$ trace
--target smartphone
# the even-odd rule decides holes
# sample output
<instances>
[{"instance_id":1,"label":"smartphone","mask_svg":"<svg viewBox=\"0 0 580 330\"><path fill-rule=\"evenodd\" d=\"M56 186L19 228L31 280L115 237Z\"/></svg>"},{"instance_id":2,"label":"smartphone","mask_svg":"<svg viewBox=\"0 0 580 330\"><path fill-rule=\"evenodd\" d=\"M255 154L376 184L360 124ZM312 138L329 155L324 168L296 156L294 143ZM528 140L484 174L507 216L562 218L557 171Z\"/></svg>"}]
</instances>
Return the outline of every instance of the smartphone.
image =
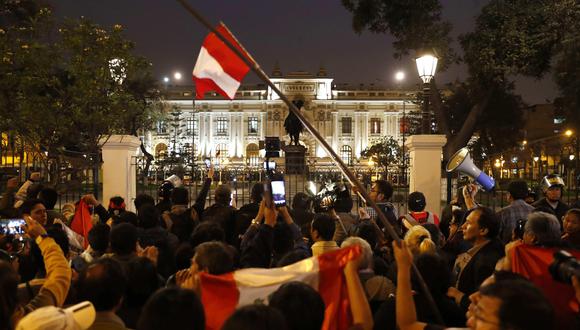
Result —
<instances>
[{"instance_id":1,"label":"smartphone","mask_svg":"<svg viewBox=\"0 0 580 330\"><path fill-rule=\"evenodd\" d=\"M24 232L22 228L26 223L24 219L4 219L0 220L0 225L2 233L7 234L16 234L20 235L24 234Z\"/></svg>"},{"instance_id":2,"label":"smartphone","mask_svg":"<svg viewBox=\"0 0 580 330\"><path fill-rule=\"evenodd\" d=\"M286 205L285 194L285 185L283 180L279 179L271 181L271 187L272 198L275 206L277 207L281 207Z\"/></svg>"},{"instance_id":3,"label":"smartphone","mask_svg":"<svg viewBox=\"0 0 580 330\"><path fill-rule=\"evenodd\" d=\"M205 158L204 161L204 162L206 166L206 168L210 168L211 166L211 160L209 158Z\"/></svg>"}]
</instances>

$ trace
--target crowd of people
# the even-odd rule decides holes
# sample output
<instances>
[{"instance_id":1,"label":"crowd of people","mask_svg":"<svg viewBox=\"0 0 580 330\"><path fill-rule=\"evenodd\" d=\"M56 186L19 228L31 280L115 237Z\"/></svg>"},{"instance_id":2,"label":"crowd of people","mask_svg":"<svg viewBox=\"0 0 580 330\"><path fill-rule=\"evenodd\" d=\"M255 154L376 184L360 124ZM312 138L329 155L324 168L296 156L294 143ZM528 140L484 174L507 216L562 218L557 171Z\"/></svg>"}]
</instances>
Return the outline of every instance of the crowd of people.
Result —
<instances>
[{"instance_id":1,"label":"crowd of people","mask_svg":"<svg viewBox=\"0 0 580 330\"><path fill-rule=\"evenodd\" d=\"M3 218L24 219L23 233L3 231L0 235L0 329L210 329L208 319L222 316L209 311L204 299L203 275L228 280L233 272L254 268L285 271L290 266L310 258L318 258L355 246L360 253L339 266L344 277L349 329L436 329L459 328L482 329L580 329L580 279L573 274L562 283L552 279L548 266L555 251L566 250L570 260L580 255L580 211L577 205L570 207L561 200L565 183L556 175L545 176L543 183L544 198L528 204L529 189L525 181L514 180L507 186L509 205L496 212L477 203L478 187L472 183L462 187L440 215L430 212L424 194L415 191L408 195L408 213L399 215L391 202L394 187L386 180L373 182L369 195L386 217L381 217L373 208L362 206L354 207L353 196L356 192L345 186L330 197L320 200L303 193L296 194L289 206L275 207L261 182L252 187L250 203L237 209L231 205L231 189L226 185L216 185L214 203L206 206L214 173L210 169L195 202L186 188L163 184L156 197L140 193L133 202L137 212L130 212L122 197L113 197L106 208L94 195L85 195L75 204L67 204L56 211L58 194L53 188L42 184L40 175L35 173L21 185L14 179L9 180L0 204L0 214ZM326 284L292 280L282 284L266 297L241 306L218 322L222 329L321 329L329 324L328 306L340 302L330 301L318 289Z\"/></svg>"}]
</instances>

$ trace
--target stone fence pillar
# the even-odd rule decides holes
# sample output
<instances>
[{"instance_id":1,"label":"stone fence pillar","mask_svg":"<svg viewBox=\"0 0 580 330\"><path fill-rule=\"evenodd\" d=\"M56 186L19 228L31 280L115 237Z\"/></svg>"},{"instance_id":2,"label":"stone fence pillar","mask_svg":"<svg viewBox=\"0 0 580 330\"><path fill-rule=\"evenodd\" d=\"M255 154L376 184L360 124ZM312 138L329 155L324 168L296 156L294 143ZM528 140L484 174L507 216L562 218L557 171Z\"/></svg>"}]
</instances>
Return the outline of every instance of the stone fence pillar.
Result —
<instances>
[{"instance_id":1,"label":"stone fence pillar","mask_svg":"<svg viewBox=\"0 0 580 330\"><path fill-rule=\"evenodd\" d=\"M110 197L119 196L124 198L127 210L134 211L134 200L136 196L136 167L134 158L137 154L141 142L139 138L131 135L113 135L109 137L101 139L103 166L102 164L103 176L103 191L102 204L107 208Z\"/></svg>"},{"instance_id":2,"label":"stone fence pillar","mask_svg":"<svg viewBox=\"0 0 580 330\"><path fill-rule=\"evenodd\" d=\"M441 212L441 170L442 148L446 141L445 135L413 135L408 138L405 144L409 150L410 158L409 192L419 191L424 194L427 202L426 210L434 213L440 216Z\"/></svg>"}]
</instances>

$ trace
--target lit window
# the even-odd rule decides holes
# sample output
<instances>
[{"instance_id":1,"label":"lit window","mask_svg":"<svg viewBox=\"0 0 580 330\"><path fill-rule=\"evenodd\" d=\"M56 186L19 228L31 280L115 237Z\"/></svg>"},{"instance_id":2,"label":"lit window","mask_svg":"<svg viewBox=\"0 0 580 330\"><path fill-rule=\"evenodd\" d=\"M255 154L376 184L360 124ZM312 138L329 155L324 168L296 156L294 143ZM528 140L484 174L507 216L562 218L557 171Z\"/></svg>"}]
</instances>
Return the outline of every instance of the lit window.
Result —
<instances>
[{"instance_id":1,"label":"lit window","mask_svg":"<svg viewBox=\"0 0 580 330\"><path fill-rule=\"evenodd\" d=\"M227 144L223 143L221 143L216 145L216 157L225 158L227 158L229 155L228 148Z\"/></svg>"},{"instance_id":2,"label":"lit window","mask_svg":"<svg viewBox=\"0 0 580 330\"><path fill-rule=\"evenodd\" d=\"M194 132L194 131L197 132L198 130L198 120L193 117L190 117L186 119L186 128L187 134L190 134Z\"/></svg>"},{"instance_id":3,"label":"lit window","mask_svg":"<svg viewBox=\"0 0 580 330\"><path fill-rule=\"evenodd\" d=\"M258 118L256 117L249 117L248 120L248 135L257 135L258 133Z\"/></svg>"},{"instance_id":4,"label":"lit window","mask_svg":"<svg viewBox=\"0 0 580 330\"><path fill-rule=\"evenodd\" d=\"M166 122L161 120L157 122L157 133L160 134L167 134L167 124Z\"/></svg>"},{"instance_id":5,"label":"lit window","mask_svg":"<svg viewBox=\"0 0 580 330\"><path fill-rule=\"evenodd\" d=\"M350 146L346 145L345 145L341 147L340 152L340 156L342 161L347 165L352 165L353 156L352 155L352 149Z\"/></svg>"},{"instance_id":6,"label":"lit window","mask_svg":"<svg viewBox=\"0 0 580 330\"><path fill-rule=\"evenodd\" d=\"M379 118L371 118L370 123L370 134L373 135L379 135L381 132L381 122Z\"/></svg>"},{"instance_id":7,"label":"lit window","mask_svg":"<svg viewBox=\"0 0 580 330\"><path fill-rule=\"evenodd\" d=\"M216 121L216 135L221 136L226 136L228 133L228 119L225 117L218 117Z\"/></svg>"}]
</instances>

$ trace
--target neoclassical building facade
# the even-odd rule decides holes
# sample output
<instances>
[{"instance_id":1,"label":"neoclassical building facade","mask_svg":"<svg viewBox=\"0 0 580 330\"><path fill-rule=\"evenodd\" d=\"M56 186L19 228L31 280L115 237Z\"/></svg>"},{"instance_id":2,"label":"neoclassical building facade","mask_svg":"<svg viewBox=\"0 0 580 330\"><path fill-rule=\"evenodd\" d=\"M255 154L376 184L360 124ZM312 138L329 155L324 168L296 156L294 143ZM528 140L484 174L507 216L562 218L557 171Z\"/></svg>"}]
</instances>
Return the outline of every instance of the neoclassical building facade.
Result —
<instances>
[{"instance_id":1,"label":"neoclassical building facade","mask_svg":"<svg viewBox=\"0 0 580 330\"><path fill-rule=\"evenodd\" d=\"M167 86L167 104L172 108L166 118L159 121L153 129L144 133L144 143L149 152L158 156L162 154L191 152L191 145L198 158L214 157L219 150L219 156L235 162L259 159L260 142L266 137L275 136L288 143L289 139L283 125L289 109L267 85L242 85L233 101L227 100L215 93L208 93L203 100L193 100L193 86ZM391 136L402 142L403 117L420 109L412 102L414 91L393 90L371 85L354 86L343 84L338 84L321 69L316 75L305 72L293 72L284 76L276 68L271 77L272 82L291 100L300 99L305 102L302 111L305 116L329 143L345 162L352 165L360 158L361 151L383 136ZM307 149L307 156L318 157L321 163L328 159L325 151L306 130L300 137L300 141Z\"/></svg>"}]
</instances>

